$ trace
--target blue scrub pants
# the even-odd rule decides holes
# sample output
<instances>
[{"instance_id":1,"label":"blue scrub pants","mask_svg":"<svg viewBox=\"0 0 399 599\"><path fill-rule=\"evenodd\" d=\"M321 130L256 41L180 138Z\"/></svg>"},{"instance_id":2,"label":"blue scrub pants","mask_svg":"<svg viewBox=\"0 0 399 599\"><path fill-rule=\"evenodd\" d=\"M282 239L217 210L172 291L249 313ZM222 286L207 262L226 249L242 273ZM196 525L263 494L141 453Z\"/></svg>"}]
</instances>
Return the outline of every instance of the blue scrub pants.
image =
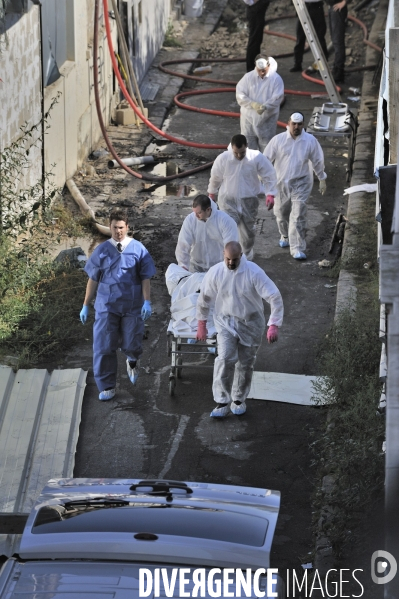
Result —
<instances>
[{"instance_id":1,"label":"blue scrub pants","mask_svg":"<svg viewBox=\"0 0 399 599\"><path fill-rule=\"evenodd\" d=\"M96 313L93 331L93 366L95 381L100 392L104 390L116 387L117 367L117 358L116 351L120 348L125 354L129 361L136 361L142 353L142 342L144 331L144 323L140 314L136 315L127 314L123 315L108 312L106 313Z\"/></svg>"}]
</instances>

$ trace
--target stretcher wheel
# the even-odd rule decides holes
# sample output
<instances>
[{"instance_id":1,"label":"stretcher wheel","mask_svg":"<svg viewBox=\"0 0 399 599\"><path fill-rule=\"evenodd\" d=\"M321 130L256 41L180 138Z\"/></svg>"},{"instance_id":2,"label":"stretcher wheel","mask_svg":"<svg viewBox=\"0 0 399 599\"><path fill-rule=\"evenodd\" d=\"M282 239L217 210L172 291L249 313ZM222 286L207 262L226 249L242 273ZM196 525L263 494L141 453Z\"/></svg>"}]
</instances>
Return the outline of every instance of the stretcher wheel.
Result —
<instances>
[{"instance_id":1,"label":"stretcher wheel","mask_svg":"<svg viewBox=\"0 0 399 599\"><path fill-rule=\"evenodd\" d=\"M174 396L175 382L175 381L174 377L169 379L169 394L170 396Z\"/></svg>"},{"instance_id":2,"label":"stretcher wheel","mask_svg":"<svg viewBox=\"0 0 399 599\"><path fill-rule=\"evenodd\" d=\"M177 378L180 379L181 379L182 375L182 369L183 368L179 367L182 363L182 358L178 358L177 361Z\"/></svg>"}]
</instances>

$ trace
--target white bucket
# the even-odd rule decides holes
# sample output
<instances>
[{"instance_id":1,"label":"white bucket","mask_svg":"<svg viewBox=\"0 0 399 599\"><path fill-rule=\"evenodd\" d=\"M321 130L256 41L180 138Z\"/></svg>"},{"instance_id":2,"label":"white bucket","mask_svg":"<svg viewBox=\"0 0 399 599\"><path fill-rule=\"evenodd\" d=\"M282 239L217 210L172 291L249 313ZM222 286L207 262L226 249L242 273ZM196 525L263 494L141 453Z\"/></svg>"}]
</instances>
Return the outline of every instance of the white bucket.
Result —
<instances>
[{"instance_id":1,"label":"white bucket","mask_svg":"<svg viewBox=\"0 0 399 599\"><path fill-rule=\"evenodd\" d=\"M190 17L200 17L202 14L203 4L203 0L185 0L185 16Z\"/></svg>"}]
</instances>

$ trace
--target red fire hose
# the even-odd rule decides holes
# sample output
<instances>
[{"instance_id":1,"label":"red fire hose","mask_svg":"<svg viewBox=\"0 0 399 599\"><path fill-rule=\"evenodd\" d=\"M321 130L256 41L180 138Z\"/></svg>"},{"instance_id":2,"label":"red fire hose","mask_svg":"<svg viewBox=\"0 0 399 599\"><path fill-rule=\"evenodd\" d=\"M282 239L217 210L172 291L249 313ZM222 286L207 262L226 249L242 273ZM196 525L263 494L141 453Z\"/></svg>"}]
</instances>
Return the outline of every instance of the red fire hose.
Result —
<instances>
[{"instance_id":1,"label":"red fire hose","mask_svg":"<svg viewBox=\"0 0 399 599\"><path fill-rule=\"evenodd\" d=\"M244 62L245 58L235 59L223 58L225 59L196 59L164 61L159 66L160 70L169 74L187 79L205 82L232 85L236 86L237 82L228 80L217 80L200 76L188 75L184 75L178 72L166 68L166 65L179 64L186 62L202 63L203 62L211 63L218 62ZM179 108L201 113L234 118L238 118L240 113L212 110L213 109L200 108L181 102L181 99L196 95L231 91L235 88L214 88L216 89L197 90L179 93L174 97L174 102ZM366 25L358 19L348 15L348 19L360 26L363 32L363 43L368 45L374 49L381 52L383 50L378 46L367 40L368 34ZM270 35L276 36L295 41L295 37L285 33L268 30L264 29L264 33ZM285 89L283 93L291 95L311 96L315 92ZM312 77L303 70L302 77L311 82L320 85L325 86L324 82L318 78ZM277 20L292 18L298 16L293 14L268 19L267 23ZM357 67L352 70L367 70L375 67L375 65L363 67ZM292 56L292 53L274 55L274 58L278 58ZM285 124L279 121L277 125L285 127ZM342 89L337 86L338 92Z\"/></svg>"},{"instance_id":2,"label":"red fire hose","mask_svg":"<svg viewBox=\"0 0 399 599\"><path fill-rule=\"evenodd\" d=\"M227 149L227 144L205 144L189 141L175 137L159 129L148 120L135 105L126 88L123 80L121 76L115 55L112 41L108 11L108 4L107 0L103 0L104 12L104 18L108 45L113 68L122 92L124 96L138 117L151 129L158 134L173 142L186 146L198 148L215 149Z\"/></svg>"},{"instance_id":3,"label":"red fire hose","mask_svg":"<svg viewBox=\"0 0 399 599\"><path fill-rule=\"evenodd\" d=\"M226 149L226 145L197 143L178 138L160 130L147 119L136 106L129 94L122 79L115 56L112 42L108 11L108 0L103 0L104 18L108 45L113 68L122 92L124 96L138 117L152 130L168 140L185 146L208 149ZM169 176L159 177L134 171L124 164L116 152L108 136L102 115L99 93L97 69L93 69L94 75L94 86L96 107L100 125L105 141L113 157L126 172L140 179L162 183L186 176L210 168L214 162L207 163L199 167ZM239 113L199 108L183 104L179 99L188 96L210 93L235 92L235 87L221 88L184 92L177 95L174 100L177 105L185 109L208 114L238 118ZM168 64L180 64L186 62L204 62L204 59L188 59L182 60L165 61L158 67L163 71L172 75L194 80L204 81L214 83L221 83L235 86L237 82L212 79L183 74L164 68ZM94 47L93 56L94 64L98 63L98 32L99 0L95 0ZM367 28L362 22L354 17L347 17L359 25L363 30L364 35L363 42L380 51L382 49L367 40ZM210 59L206 62L244 62L245 58L233 59L222 59ZM295 40L293 36L279 32L264 31L268 34ZM288 94L312 96L312 92L308 92L292 90L284 90ZM305 78L313 82L324 85L322 81L310 77L305 73L301 73ZM268 22L284 18L291 18L296 15L288 15L271 19ZM291 56L291 53L276 55L276 57L282 57ZM278 122L279 125L284 127L286 123Z\"/></svg>"}]
</instances>

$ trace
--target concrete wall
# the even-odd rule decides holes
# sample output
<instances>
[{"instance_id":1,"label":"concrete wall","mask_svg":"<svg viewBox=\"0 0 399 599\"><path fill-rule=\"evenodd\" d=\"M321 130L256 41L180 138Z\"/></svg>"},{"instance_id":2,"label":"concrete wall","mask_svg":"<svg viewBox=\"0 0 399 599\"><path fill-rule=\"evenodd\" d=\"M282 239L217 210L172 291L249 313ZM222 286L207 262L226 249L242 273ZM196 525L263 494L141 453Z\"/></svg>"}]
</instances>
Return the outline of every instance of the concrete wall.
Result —
<instances>
[{"instance_id":1,"label":"concrete wall","mask_svg":"<svg viewBox=\"0 0 399 599\"><path fill-rule=\"evenodd\" d=\"M0 150L6 147L21 135L20 127L25 124L29 127L39 122L41 117L41 63L39 33L40 29L38 7L33 7L27 14L19 15L11 14L6 17L7 35L2 36L0 58L0 110ZM27 171L24 183L29 186L35 183L41 178L41 148L33 148L30 154L32 162L32 168Z\"/></svg>"},{"instance_id":2,"label":"concrete wall","mask_svg":"<svg viewBox=\"0 0 399 599\"><path fill-rule=\"evenodd\" d=\"M60 91L61 95L51 114L51 127L46 137L45 148L45 161L47 170L54 164L52 170L55 175L55 183L63 186L66 179L71 178L101 138L101 132L98 122L94 98L93 79L93 42L94 0L68 0L67 5L68 15L73 27L73 36L71 54L75 59L66 61L59 69L62 76L51 85L45 88L45 111ZM118 101L118 93L114 94L112 68L108 52L103 19L100 20L99 54L99 71L100 93L104 122L109 123L111 110ZM110 21L113 32L113 43L116 44L116 30L115 21ZM102 16L102 4L100 10Z\"/></svg>"},{"instance_id":3,"label":"concrete wall","mask_svg":"<svg viewBox=\"0 0 399 599\"><path fill-rule=\"evenodd\" d=\"M53 183L62 188L66 179L71 178L102 137L95 108L93 85L93 42L94 0L65 0L67 39L67 60L58 66L61 76L55 82L44 89L44 110L47 111L52 101L59 94L59 98L52 110L49 121L50 126L45 137L44 151L46 172L54 172ZM26 15L7 15L7 43L2 45L0 56L0 137L1 148L6 147L19 136L21 126L25 123L32 125L41 120L41 68L40 41L40 15L38 6L33 6ZM107 47L105 32L101 18L99 46L99 65L100 93L105 123L109 122L111 110L118 100L118 93L114 93L112 68ZM24 183L29 186L41 177L42 161L40 146L31 152L31 168ZM115 22L111 21L114 46L117 39Z\"/></svg>"},{"instance_id":4,"label":"concrete wall","mask_svg":"<svg viewBox=\"0 0 399 599\"><path fill-rule=\"evenodd\" d=\"M138 81L142 80L161 46L166 32L170 15L171 0L128 0L129 48Z\"/></svg>"},{"instance_id":5,"label":"concrete wall","mask_svg":"<svg viewBox=\"0 0 399 599\"><path fill-rule=\"evenodd\" d=\"M68 60L57 66L61 76L50 85L44 88L44 108L46 112L54 98L59 97L51 112L44 148L46 171L54 174L53 182L60 187L74 174L102 138L95 107L93 87L93 46L94 0L63 0L64 17L60 18L53 6L53 13L46 13L43 22L47 33L42 32L47 54L53 52L56 59L60 54L54 44L48 48L48 26L65 27L62 31L63 40L62 53ZM26 122L31 125L41 120L41 85L40 14L38 6L31 6L27 14L7 16L7 29L8 43L0 55L0 143L3 148L18 137L20 126ZM162 44L169 20L171 0L123 0L119 0L119 7L125 2L129 47L138 80L142 79ZM114 91L114 79L106 39L103 18L100 19L99 64L100 93L104 120L109 123L111 111L119 100L118 88ZM41 177L41 147L32 152L32 168L28 175L28 182L32 183ZM111 19L112 32L114 48L117 49L117 36L115 20ZM103 8L100 1L101 18ZM45 74L49 70L46 63Z\"/></svg>"}]
</instances>

